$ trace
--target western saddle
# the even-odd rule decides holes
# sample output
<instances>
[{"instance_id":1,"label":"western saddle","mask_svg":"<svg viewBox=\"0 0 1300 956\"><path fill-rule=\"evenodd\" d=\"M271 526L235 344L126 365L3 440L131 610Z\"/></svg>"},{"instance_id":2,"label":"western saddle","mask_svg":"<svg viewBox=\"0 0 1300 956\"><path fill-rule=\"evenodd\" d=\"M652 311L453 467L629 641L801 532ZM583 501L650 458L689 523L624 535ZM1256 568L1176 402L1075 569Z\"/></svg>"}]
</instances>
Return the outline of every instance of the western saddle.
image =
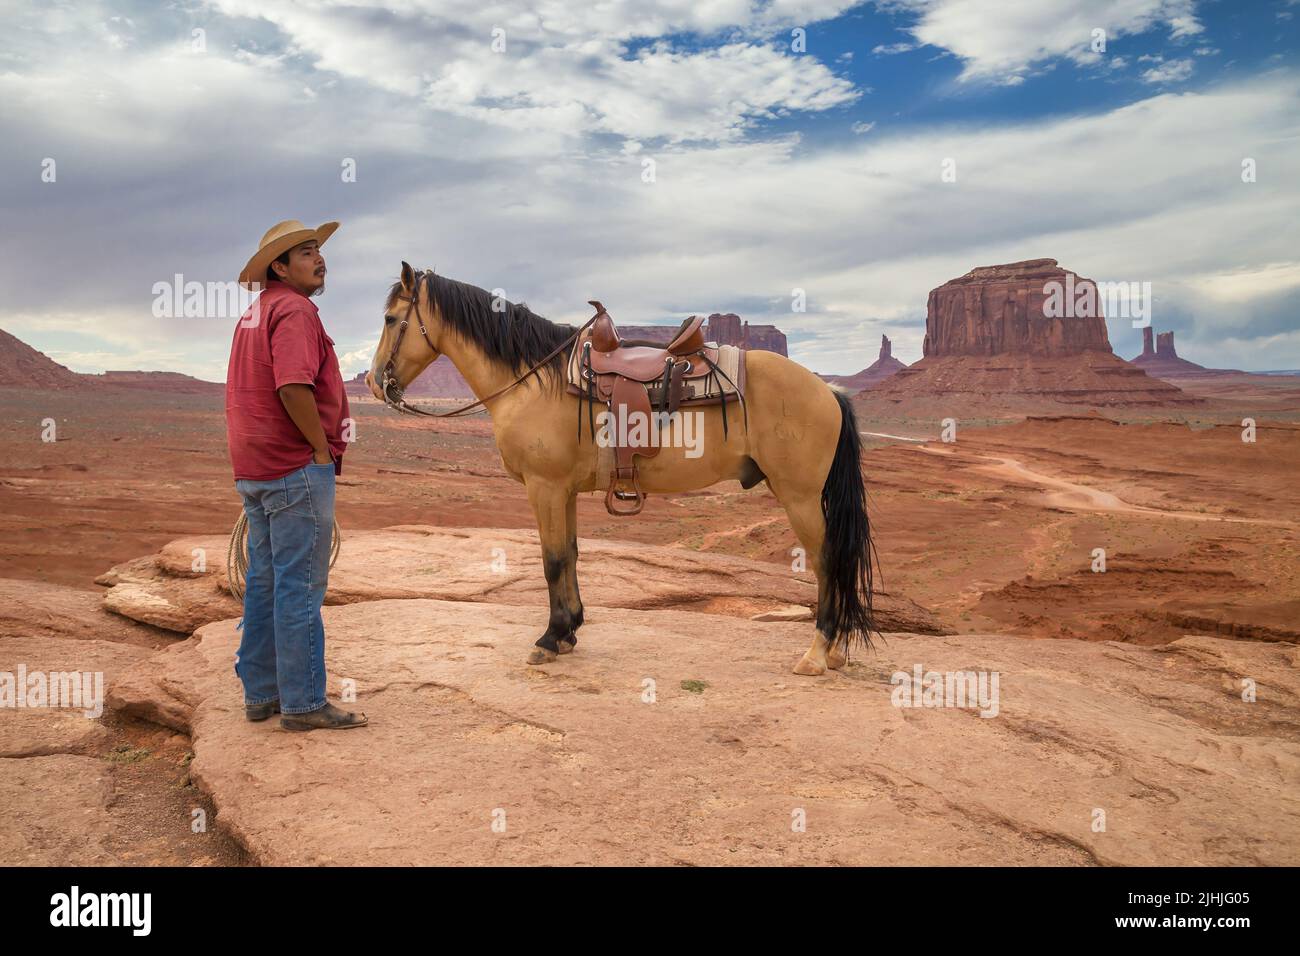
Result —
<instances>
[{"instance_id":1,"label":"western saddle","mask_svg":"<svg viewBox=\"0 0 1300 956\"><path fill-rule=\"evenodd\" d=\"M727 433L727 397L734 394L744 409L743 392L744 365L742 349L706 344L701 316L686 318L667 345L622 340L611 317L599 301L589 302L597 311L575 341L569 363L568 390L580 397L578 412L578 438L582 438L582 409L585 399L589 433L595 442L594 403L603 403L609 411L605 433L614 455L606 499L607 511L616 516L633 516L642 510L645 498L637 479L636 456L651 458L659 453L658 429L683 406L718 401L723 413L724 441Z\"/></svg>"}]
</instances>

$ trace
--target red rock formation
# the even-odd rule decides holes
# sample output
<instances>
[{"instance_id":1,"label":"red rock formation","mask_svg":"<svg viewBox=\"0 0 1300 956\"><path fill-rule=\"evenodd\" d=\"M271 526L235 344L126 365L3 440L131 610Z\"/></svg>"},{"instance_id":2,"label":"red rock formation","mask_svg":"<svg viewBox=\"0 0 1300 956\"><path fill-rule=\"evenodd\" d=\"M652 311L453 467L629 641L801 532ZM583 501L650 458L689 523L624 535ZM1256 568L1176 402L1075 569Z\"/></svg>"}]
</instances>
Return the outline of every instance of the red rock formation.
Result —
<instances>
[{"instance_id":1,"label":"red rock formation","mask_svg":"<svg viewBox=\"0 0 1300 956\"><path fill-rule=\"evenodd\" d=\"M1179 357L1176 352L1173 331L1163 332L1155 335L1155 349L1151 349L1153 330L1149 325L1144 330L1144 345L1142 354L1131 360L1133 364L1139 366L1150 375L1162 379L1211 376L1227 374L1243 374L1235 370L1210 369Z\"/></svg>"},{"instance_id":2,"label":"red rock formation","mask_svg":"<svg viewBox=\"0 0 1300 956\"><path fill-rule=\"evenodd\" d=\"M1085 351L1111 351L1095 283L1058 266L1055 259L1038 259L1016 263L978 268L931 291L928 303L924 356L1026 354L1044 356L1075 355ZM1046 306L1054 291L1071 311L1057 317L1048 316Z\"/></svg>"},{"instance_id":3,"label":"red rock formation","mask_svg":"<svg viewBox=\"0 0 1300 956\"><path fill-rule=\"evenodd\" d=\"M722 314L714 313L707 318L704 329L706 340L722 345L731 345L744 348L769 351L788 356L787 339L784 333L773 325L751 325L733 313ZM619 322L618 328L623 339L651 342L666 346L678 329L678 325L627 325Z\"/></svg>"},{"instance_id":4,"label":"red rock formation","mask_svg":"<svg viewBox=\"0 0 1300 956\"><path fill-rule=\"evenodd\" d=\"M743 324L740 343L717 341L721 344L738 344L742 347L749 349L771 351L788 357L787 344L787 339L784 333L772 325L752 325L747 321ZM710 316L709 327L713 327L714 320L718 316Z\"/></svg>"},{"instance_id":5,"label":"red rock formation","mask_svg":"<svg viewBox=\"0 0 1300 956\"><path fill-rule=\"evenodd\" d=\"M677 330L677 326L655 325L638 325L634 326L626 325L619 323L618 328L621 337L625 340L643 341L666 346Z\"/></svg>"},{"instance_id":6,"label":"red rock formation","mask_svg":"<svg viewBox=\"0 0 1300 956\"><path fill-rule=\"evenodd\" d=\"M888 337L882 334L882 340L878 359L865 369L850 376L842 376L824 375L820 376L826 381L839 386L849 391L859 391L883 381L906 367L902 362L892 357L892 346Z\"/></svg>"},{"instance_id":7,"label":"red rock formation","mask_svg":"<svg viewBox=\"0 0 1300 956\"><path fill-rule=\"evenodd\" d=\"M748 323L742 324L741 318L733 313L723 314L715 313L710 315L706 323L706 338L719 344L738 346L744 345L744 328Z\"/></svg>"},{"instance_id":8,"label":"red rock formation","mask_svg":"<svg viewBox=\"0 0 1300 956\"><path fill-rule=\"evenodd\" d=\"M1095 283L1059 267L1053 258L979 268L934 290L929 294L923 359L860 394L863 401L881 408L944 409L946 414L978 414L1006 410L1018 412L1065 406L1140 406L1197 404L1202 401L1112 355ZM1063 315L1049 314L1049 298L1058 297L1051 305L1072 305Z\"/></svg>"},{"instance_id":9,"label":"red rock formation","mask_svg":"<svg viewBox=\"0 0 1300 956\"><path fill-rule=\"evenodd\" d=\"M195 394L217 394L224 393L225 387L224 383L210 382L181 373L162 371L121 371L109 370L100 375L82 374L81 378L96 384L161 392Z\"/></svg>"},{"instance_id":10,"label":"red rock formation","mask_svg":"<svg viewBox=\"0 0 1300 956\"><path fill-rule=\"evenodd\" d=\"M82 384L82 376L59 364L5 331L0 330L0 386L46 389L59 389L74 388Z\"/></svg>"}]
</instances>

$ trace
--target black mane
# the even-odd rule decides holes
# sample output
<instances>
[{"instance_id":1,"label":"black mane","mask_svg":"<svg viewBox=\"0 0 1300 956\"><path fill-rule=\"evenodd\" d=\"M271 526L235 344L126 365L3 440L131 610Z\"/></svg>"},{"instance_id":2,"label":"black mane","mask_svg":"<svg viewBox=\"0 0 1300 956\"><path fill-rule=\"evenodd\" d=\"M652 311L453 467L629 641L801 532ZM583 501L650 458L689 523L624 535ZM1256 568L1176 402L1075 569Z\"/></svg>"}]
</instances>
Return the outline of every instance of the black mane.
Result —
<instances>
[{"instance_id":1,"label":"black mane","mask_svg":"<svg viewBox=\"0 0 1300 956\"><path fill-rule=\"evenodd\" d=\"M488 358L519 375L541 361L574 333L574 327L555 323L531 311L526 304L502 301L503 311L492 311L494 296L487 290L442 276L430 270L416 273L416 296L422 284L427 286L430 301L436 303L446 324L479 347ZM540 370L549 370L551 384L558 385L564 381L564 369L568 359L567 349L550 358ZM400 280L392 286L387 303L389 309L403 290Z\"/></svg>"}]
</instances>

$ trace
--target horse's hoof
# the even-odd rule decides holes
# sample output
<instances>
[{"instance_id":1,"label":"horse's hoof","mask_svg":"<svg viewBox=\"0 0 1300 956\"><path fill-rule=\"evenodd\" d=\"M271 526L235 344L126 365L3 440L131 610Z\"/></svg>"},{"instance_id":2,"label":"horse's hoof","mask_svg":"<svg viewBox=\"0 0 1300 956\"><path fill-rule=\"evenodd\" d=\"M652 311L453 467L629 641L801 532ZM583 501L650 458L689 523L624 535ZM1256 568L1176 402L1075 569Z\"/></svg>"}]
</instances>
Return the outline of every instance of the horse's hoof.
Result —
<instances>
[{"instance_id":1,"label":"horse's hoof","mask_svg":"<svg viewBox=\"0 0 1300 956\"><path fill-rule=\"evenodd\" d=\"M796 675L809 676L819 676L825 673L826 667L809 660L806 655L796 664L793 671Z\"/></svg>"},{"instance_id":2,"label":"horse's hoof","mask_svg":"<svg viewBox=\"0 0 1300 956\"><path fill-rule=\"evenodd\" d=\"M571 653L574 650L575 642L571 642L567 640L562 639L557 642L558 654L563 655Z\"/></svg>"},{"instance_id":3,"label":"horse's hoof","mask_svg":"<svg viewBox=\"0 0 1300 956\"><path fill-rule=\"evenodd\" d=\"M837 670L843 667L847 662L847 657L843 652L836 650L832 650L827 652L827 668L831 670Z\"/></svg>"},{"instance_id":4,"label":"horse's hoof","mask_svg":"<svg viewBox=\"0 0 1300 956\"><path fill-rule=\"evenodd\" d=\"M530 653L527 660L528 665L539 665L554 662L557 658L556 652L543 648L534 648Z\"/></svg>"}]
</instances>

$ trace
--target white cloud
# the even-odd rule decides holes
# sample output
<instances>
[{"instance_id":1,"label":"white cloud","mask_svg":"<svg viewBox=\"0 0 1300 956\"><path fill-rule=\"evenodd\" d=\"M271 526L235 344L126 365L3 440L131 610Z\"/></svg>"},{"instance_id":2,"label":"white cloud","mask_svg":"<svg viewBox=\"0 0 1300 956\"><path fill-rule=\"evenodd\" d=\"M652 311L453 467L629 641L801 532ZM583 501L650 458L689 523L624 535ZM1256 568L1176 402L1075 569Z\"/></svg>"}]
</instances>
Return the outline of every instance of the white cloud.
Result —
<instances>
[{"instance_id":1,"label":"white cloud","mask_svg":"<svg viewBox=\"0 0 1300 956\"><path fill-rule=\"evenodd\" d=\"M854 5L846 0L785 0L763 5L741 0L611 0L598 4L549 0L527 9L515 4L469 0L410 0L391 14L373 0L359 0L347 6L314 7L288 0L212 0L226 15L263 18L278 25L292 41L292 50L313 60L317 70L333 71L392 93L420 97L432 108L513 130L543 130L570 134L602 133L673 141L734 139L755 120L798 110L818 111L848 104L859 95L816 58L761 39L773 32L831 17ZM700 51L680 52L662 38L678 32L731 37L731 42ZM631 53L629 42L651 39L651 46Z\"/></svg>"},{"instance_id":2,"label":"white cloud","mask_svg":"<svg viewBox=\"0 0 1300 956\"><path fill-rule=\"evenodd\" d=\"M1189 280L1189 285L1199 293L1220 303L1245 303L1261 296L1285 292L1293 294L1300 289L1300 262L1280 262L1226 272L1208 274Z\"/></svg>"},{"instance_id":3,"label":"white cloud","mask_svg":"<svg viewBox=\"0 0 1300 956\"><path fill-rule=\"evenodd\" d=\"M0 319L0 326L24 342L38 348L55 361L81 373L101 373L108 370L156 370L184 372L211 381L225 380L229 344L234 324L191 319L168 319L162 327L146 311L114 306L88 311L5 312Z\"/></svg>"},{"instance_id":4,"label":"white cloud","mask_svg":"<svg viewBox=\"0 0 1300 956\"><path fill-rule=\"evenodd\" d=\"M461 57L428 87L427 102L438 109L516 129L561 127L572 133L606 132L634 139L661 139L671 142L736 140L753 120L796 110L818 111L849 104L859 96L849 84L815 60L785 55L769 48L739 43L687 55L659 45L626 59L602 41L588 41L580 52L569 48L550 48L518 61L497 56ZM602 64L595 69L586 56Z\"/></svg>"},{"instance_id":5,"label":"white cloud","mask_svg":"<svg viewBox=\"0 0 1300 956\"><path fill-rule=\"evenodd\" d=\"M915 50L918 45L906 42L897 42L892 44L883 44L873 47L871 53L879 55L894 55Z\"/></svg>"},{"instance_id":6,"label":"white cloud","mask_svg":"<svg viewBox=\"0 0 1300 956\"><path fill-rule=\"evenodd\" d=\"M327 251L333 282L320 307L343 352L364 354L380 325L379 299L402 257L488 289L497 286L560 322L586 318L586 298L601 298L619 320L667 322L692 312L737 311L753 322L775 322L796 339L792 354L826 372L852 372L872 362L883 330L906 361L919 357L927 290L980 264L1048 256L1093 279L1153 281L1164 311L1180 315L1179 353L1214 365L1218 342L1275 336L1261 311L1293 264L1292 224L1300 215L1300 156L1287 147L1300 103L1300 79L1280 72L1249 83L1194 94L1164 94L1103 114L1014 125L959 126L870 137L821 151L804 150L797 137L679 149L659 154L657 182L641 182L639 154L559 155L545 167L526 157L496 163L488 173L453 180L431 169L413 185L366 194L387 203L349 217ZM225 355L228 329L190 329L138 319L113 323L127 342ZM229 211L222 232L238 239L222 254L227 262L243 257L263 225L246 209ZM13 275L41 275L24 243L3 249ZM82 310L44 328L94 329L104 313ZM1234 364L1300 366L1300 353L1277 349L1267 358ZM1259 182L1242 184L1236 154L1257 158ZM790 294L795 287L807 290L809 312L790 313ZM157 236L178 235L179 220L161 219L150 256L158 257ZM957 159L958 182L940 182L940 161ZM1206 295L1205 281L1234 289L1232 296ZM332 154L340 148L323 129L319 148ZM1217 150L1204 150L1205 129L1214 129ZM93 260L84 286L99 288ZM1111 325L1122 355L1125 329ZM150 250L146 235L126 241Z\"/></svg>"},{"instance_id":7,"label":"white cloud","mask_svg":"<svg viewBox=\"0 0 1300 956\"><path fill-rule=\"evenodd\" d=\"M1084 63L1097 60L1090 47L1095 29L1104 29L1108 42L1127 34L1139 34L1159 25L1167 26L1174 39L1199 33L1202 29L1194 14L1194 0L1001 0L994 6L980 0L893 0L891 6L918 15L919 19L909 30L918 42L948 50L963 62L962 80L1013 84L1037 67L1055 58L1065 58Z\"/></svg>"},{"instance_id":8,"label":"white cloud","mask_svg":"<svg viewBox=\"0 0 1300 956\"><path fill-rule=\"evenodd\" d=\"M1184 81L1192 75L1194 68L1193 61L1189 59L1179 59L1160 62L1155 66L1143 72L1142 77L1143 81L1150 84L1160 84L1175 83Z\"/></svg>"},{"instance_id":9,"label":"white cloud","mask_svg":"<svg viewBox=\"0 0 1300 956\"><path fill-rule=\"evenodd\" d=\"M1170 34L1172 38L1177 39L1184 38L1202 33L1204 29L1194 16L1188 14L1184 15L1176 15L1170 18L1168 22L1171 30Z\"/></svg>"},{"instance_id":10,"label":"white cloud","mask_svg":"<svg viewBox=\"0 0 1300 956\"><path fill-rule=\"evenodd\" d=\"M350 377L361 371L366 371L370 369L375 351L378 346L379 336L375 335L370 339L369 344L365 344L354 350L339 353L338 358L342 372L345 377Z\"/></svg>"},{"instance_id":11,"label":"white cloud","mask_svg":"<svg viewBox=\"0 0 1300 956\"><path fill-rule=\"evenodd\" d=\"M795 338L793 354L828 372L854 372L873 360L884 330L903 359L919 358L927 290L978 265L1047 255L1092 278L1151 280L1165 306L1181 317L1179 352L1210 364L1221 342L1271 341L1270 365L1300 366L1300 336L1284 336L1271 303L1289 294L1272 272L1294 262L1293 223L1300 215L1300 158L1294 149L1300 80L1286 70L1217 90L1158 95L1099 115L920 128L894 124L825 148L811 148L794 133L757 142L740 134L757 115L839 103L846 92L814 58L792 56L728 33L711 48L687 54L652 42L632 54L615 39L586 36L578 8L542 5L532 20L517 20L502 3L466 3L459 34L412 2L394 17L357 5L340 21L304 19L292 52L266 40L277 32L257 16L308 17L306 6L221 0L248 19L211 24L207 56L184 53L185 29L163 42L136 29L134 49L153 41L150 54L121 56L65 9L55 36L26 30L0 63L1 135L14 155L60 155L60 184L5 181L6 231L0 235L0 324L19 336L89 358L116 348L124 368L157 357L162 366L220 379L230 338L229 323L159 323L148 316L150 282L174 272L231 279L265 228L279 218L342 219L344 226L326 249L331 281L321 312L350 367L367 353L381 323L379 301L401 258L509 295L560 321L587 318L586 299L601 298L619 320L667 322L695 311L737 311L753 322L775 322ZM720 4L592 7L616 38L724 20ZM496 20L532 41L503 67L472 50ZM341 186L337 166L341 156L358 157L359 182ZM773 3L765 16L794 16L817 8ZM808 290L810 312L789 312L794 287ZM1258 160L1259 182L1240 182L1243 156ZM939 181L944 157L957 160L957 182ZM657 160L656 182L641 181L641 160ZM452 109L421 105L434 88ZM60 281L67 261L76 262L78 282ZM443 67L470 61L456 84Z\"/></svg>"}]
</instances>

